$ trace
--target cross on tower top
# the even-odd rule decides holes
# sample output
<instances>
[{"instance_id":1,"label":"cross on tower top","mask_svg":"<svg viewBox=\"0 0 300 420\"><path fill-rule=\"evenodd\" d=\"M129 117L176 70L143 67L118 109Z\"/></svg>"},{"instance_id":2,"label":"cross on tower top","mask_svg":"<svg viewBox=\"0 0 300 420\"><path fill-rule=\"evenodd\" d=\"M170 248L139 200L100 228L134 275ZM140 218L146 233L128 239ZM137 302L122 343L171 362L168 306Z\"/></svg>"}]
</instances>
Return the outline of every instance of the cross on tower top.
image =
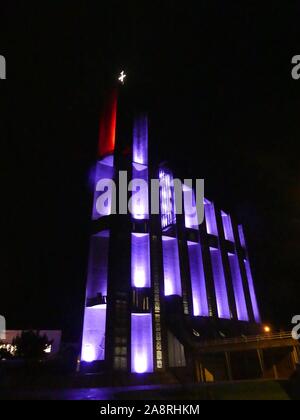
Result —
<instances>
[{"instance_id":1,"label":"cross on tower top","mask_svg":"<svg viewBox=\"0 0 300 420\"><path fill-rule=\"evenodd\" d=\"M127 76L123 70L120 74L120 75L118 79L123 85L125 81L125 79Z\"/></svg>"}]
</instances>

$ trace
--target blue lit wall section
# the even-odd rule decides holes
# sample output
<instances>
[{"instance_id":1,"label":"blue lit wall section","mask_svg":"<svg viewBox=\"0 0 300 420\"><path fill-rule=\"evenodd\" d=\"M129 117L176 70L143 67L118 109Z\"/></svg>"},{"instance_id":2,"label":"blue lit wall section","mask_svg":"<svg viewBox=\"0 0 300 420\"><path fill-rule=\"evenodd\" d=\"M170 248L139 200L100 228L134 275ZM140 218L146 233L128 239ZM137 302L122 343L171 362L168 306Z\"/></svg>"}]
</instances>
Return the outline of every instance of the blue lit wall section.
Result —
<instances>
[{"instance_id":1,"label":"blue lit wall section","mask_svg":"<svg viewBox=\"0 0 300 420\"><path fill-rule=\"evenodd\" d=\"M249 287L250 294L253 311L255 320L258 324L261 323L261 319L257 301L253 279L250 265L248 260L244 260L247 276Z\"/></svg>"},{"instance_id":2,"label":"blue lit wall section","mask_svg":"<svg viewBox=\"0 0 300 420\"><path fill-rule=\"evenodd\" d=\"M183 187L184 201L185 223L186 228L196 229L199 230L198 217L196 205L195 193L193 189L191 187L184 185Z\"/></svg>"},{"instance_id":3,"label":"blue lit wall section","mask_svg":"<svg viewBox=\"0 0 300 420\"><path fill-rule=\"evenodd\" d=\"M173 176L171 172L164 169L159 170L160 190L160 194L161 216L161 220L162 228L164 229L169 226L176 223L175 199L175 196L173 182Z\"/></svg>"},{"instance_id":4,"label":"blue lit wall section","mask_svg":"<svg viewBox=\"0 0 300 420\"><path fill-rule=\"evenodd\" d=\"M205 213L205 217L207 233L213 235L218 236L218 232L216 220L214 204L206 199L205 199L204 203Z\"/></svg>"},{"instance_id":5,"label":"blue lit wall section","mask_svg":"<svg viewBox=\"0 0 300 420\"><path fill-rule=\"evenodd\" d=\"M234 242L234 238L232 224L230 215L229 215L222 211L221 213L223 226L224 231L225 239L229 241Z\"/></svg>"},{"instance_id":6,"label":"blue lit wall section","mask_svg":"<svg viewBox=\"0 0 300 420\"><path fill-rule=\"evenodd\" d=\"M148 188L141 188L140 180L142 180L148 185L148 167L140 164L133 163L132 169L132 173L133 189L131 200L132 204L132 215L133 219L140 220L144 220L149 219L149 207Z\"/></svg>"},{"instance_id":7,"label":"blue lit wall section","mask_svg":"<svg viewBox=\"0 0 300 420\"><path fill-rule=\"evenodd\" d=\"M105 339L106 317L106 305L99 305L92 307L86 307L85 311L84 320L84 324L82 344L81 360L85 362L103 361L105 358Z\"/></svg>"},{"instance_id":8,"label":"blue lit wall section","mask_svg":"<svg viewBox=\"0 0 300 420\"><path fill-rule=\"evenodd\" d=\"M95 298L98 294L102 294L102 296L107 296L107 286L108 264L109 240L109 231L107 230L92 236L90 240L90 249L88 267L87 290L87 298Z\"/></svg>"},{"instance_id":9,"label":"blue lit wall section","mask_svg":"<svg viewBox=\"0 0 300 420\"><path fill-rule=\"evenodd\" d=\"M238 258L236 254L228 253L228 256L230 265L231 275L233 286L238 317L239 321L249 321L249 319L246 302L243 284L240 269Z\"/></svg>"},{"instance_id":10,"label":"blue lit wall section","mask_svg":"<svg viewBox=\"0 0 300 420\"><path fill-rule=\"evenodd\" d=\"M210 248L211 259L215 288L216 297L217 303L218 314L219 318L230 319L231 315L229 306L227 290L226 283L223 266L221 254L219 249L214 248Z\"/></svg>"},{"instance_id":11,"label":"blue lit wall section","mask_svg":"<svg viewBox=\"0 0 300 420\"><path fill-rule=\"evenodd\" d=\"M110 215L112 210L112 201L111 190L108 188L102 188L101 181L106 180L112 180L114 176L114 160L113 156L107 156L107 157L98 162L97 163L95 173L95 187L94 198L92 219L96 220L104 216ZM102 207L102 200L105 203Z\"/></svg>"},{"instance_id":12,"label":"blue lit wall section","mask_svg":"<svg viewBox=\"0 0 300 420\"><path fill-rule=\"evenodd\" d=\"M192 286L193 304L193 312L194 316L198 316L209 317L209 310L208 305L206 285L204 271L203 266L203 262L200 244L198 243L188 242L188 249L190 266L191 282Z\"/></svg>"},{"instance_id":13,"label":"blue lit wall section","mask_svg":"<svg viewBox=\"0 0 300 420\"><path fill-rule=\"evenodd\" d=\"M150 262L150 241L149 234L145 234L133 233L131 236L131 266L132 286L138 288L151 288Z\"/></svg>"},{"instance_id":14,"label":"blue lit wall section","mask_svg":"<svg viewBox=\"0 0 300 420\"><path fill-rule=\"evenodd\" d=\"M180 271L179 259L177 239L164 236L162 237L163 253L164 281L164 288L165 296L169 296L174 295L182 296L182 291Z\"/></svg>"},{"instance_id":15,"label":"blue lit wall section","mask_svg":"<svg viewBox=\"0 0 300 420\"><path fill-rule=\"evenodd\" d=\"M153 364L153 340L152 319L152 315L147 313L148 314L131 314L131 368L132 372L140 374L149 373L153 372L154 367Z\"/></svg>"},{"instance_id":16,"label":"blue lit wall section","mask_svg":"<svg viewBox=\"0 0 300 420\"><path fill-rule=\"evenodd\" d=\"M133 153L132 160L133 158L132 173L133 191L131 200L132 208L132 213L133 219L140 220L145 220L149 218L149 201L147 189L141 187L140 180L145 182L148 185L148 119L146 114L142 114L135 118L133 130Z\"/></svg>"},{"instance_id":17,"label":"blue lit wall section","mask_svg":"<svg viewBox=\"0 0 300 420\"><path fill-rule=\"evenodd\" d=\"M87 362L100 361L105 359L105 339L106 317L106 307L108 264L109 242L110 236L108 231L104 231L91 237L90 244L90 252L88 268L87 290L86 295L86 303L90 305L85 307L84 322L81 360Z\"/></svg>"},{"instance_id":18,"label":"blue lit wall section","mask_svg":"<svg viewBox=\"0 0 300 420\"><path fill-rule=\"evenodd\" d=\"M144 165L148 165L148 120L147 115L141 115L135 119L134 123L133 134L133 162L139 164Z\"/></svg>"}]
</instances>

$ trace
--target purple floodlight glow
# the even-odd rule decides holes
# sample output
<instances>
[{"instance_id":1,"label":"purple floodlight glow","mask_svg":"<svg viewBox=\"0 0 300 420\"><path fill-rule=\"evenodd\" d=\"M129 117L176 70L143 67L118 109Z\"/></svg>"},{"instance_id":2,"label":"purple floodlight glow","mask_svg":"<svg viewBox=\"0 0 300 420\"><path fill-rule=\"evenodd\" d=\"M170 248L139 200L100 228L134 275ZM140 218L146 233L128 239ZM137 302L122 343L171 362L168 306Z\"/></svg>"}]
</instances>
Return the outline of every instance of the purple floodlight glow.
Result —
<instances>
[{"instance_id":1,"label":"purple floodlight glow","mask_svg":"<svg viewBox=\"0 0 300 420\"><path fill-rule=\"evenodd\" d=\"M153 343L152 320L152 314L131 314L131 368L132 372L140 374L153 372Z\"/></svg>"},{"instance_id":2,"label":"purple floodlight glow","mask_svg":"<svg viewBox=\"0 0 300 420\"><path fill-rule=\"evenodd\" d=\"M133 218L139 220L144 220L149 218L149 209L148 186L148 167L140 164L133 163L132 170L132 186L133 191L131 199L132 213ZM143 184L148 187L146 188L143 187Z\"/></svg>"},{"instance_id":3,"label":"purple floodlight glow","mask_svg":"<svg viewBox=\"0 0 300 420\"><path fill-rule=\"evenodd\" d=\"M215 288L216 297L217 303L218 314L219 318L230 319L231 315L229 306L227 290L226 283L223 266L221 254L219 249L214 248L210 248L211 259Z\"/></svg>"},{"instance_id":4,"label":"purple floodlight glow","mask_svg":"<svg viewBox=\"0 0 300 420\"><path fill-rule=\"evenodd\" d=\"M201 247L199 243L188 242L188 248L190 265L191 281L192 285L193 305L193 310L194 316L200 316L207 317L209 316L209 312L206 286L201 249Z\"/></svg>"},{"instance_id":5,"label":"purple floodlight glow","mask_svg":"<svg viewBox=\"0 0 300 420\"><path fill-rule=\"evenodd\" d=\"M229 215L222 211L221 213L222 217L223 227L224 231L225 239L229 241L234 242L234 237L233 232L231 219L230 215Z\"/></svg>"},{"instance_id":6,"label":"purple floodlight glow","mask_svg":"<svg viewBox=\"0 0 300 420\"><path fill-rule=\"evenodd\" d=\"M233 286L238 317L239 321L249 321L249 319L246 302L242 279L240 269L238 258L236 254L228 253L228 256L230 265L231 275Z\"/></svg>"},{"instance_id":7,"label":"purple floodlight glow","mask_svg":"<svg viewBox=\"0 0 300 420\"><path fill-rule=\"evenodd\" d=\"M205 217L206 223L207 233L213 235L218 236L218 232L216 220L214 204L206 199L205 200L204 202L205 206Z\"/></svg>"},{"instance_id":8,"label":"purple floodlight glow","mask_svg":"<svg viewBox=\"0 0 300 420\"><path fill-rule=\"evenodd\" d=\"M261 322L261 318L255 291L254 283L250 266L249 261L245 260L244 260L247 276L249 287L250 294L252 305L255 320L259 325Z\"/></svg>"},{"instance_id":9,"label":"purple floodlight glow","mask_svg":"<svg viewBox=\"0 0 300 420\"><path fill-rule=\"evenodd\" d=\"M161 215L161 221L163 229L171 225L176 223L175 199L173 176L171 172L164 169L159 170L160 189L160 193Z\"/></svg>"},{"instance_id":10,"label":"purple floodlight glow","mask_svg":"<svg viewBox=\"0 0 300 420\"><path fill-rule=\"evenodd\" d=\"M82 344L81 360L87 362L100 361L105 359L105 339L106 317L106 305L99 305L92 307L85 307L83 335Z\"/></svg>"},{"instance_id":11,"label":"purple floodlight glow","mask_svg":"<svg viewBox=\"0 0 300 420\"><path fill-rule=\"evenodd\" d=\"M239 225L238 228L239 237L241 246L244 248L246 247L246 243L244 233L243 226L241 225Z\"/></svg>"},{"instance_id":12,"label":"purple floodlight glow","mask_svg":"<svg viewBox=\"0 0 300 420\"><path fill-rule=\"evenodd\" d=\"M103 159L97 163L95 170L95 182L94 189L95 187L94 198L93 211L92 220L96 220L106 215L111 215L111 208L112 196L107 201L107 207L105 210L105 214L101 213L97 210L97 203L102 194L106 194L108 195L112 193L108 191L97 191L97 187L100 181L107 179L109 180L113 180L114 174L114 160L113 156L108 156Z\"/></svg>"},{"instance_id":13,"label":"purple floodlight glow","mask_svg":"<svg viewBox=\"0 0 300 420\"><path fill-rule=\"evenodd\" d=\"M169 296L174 295L182 296L182 291L180 270L178 249L177 238L173 238L165 236L162 237L163 253L164 279L164 290L165 296Z\"/></svg>"},{"instance_id":14,"label":"purple floodlight glow","mask_svg":"<svg viewBox=\"0 0 300 420\"><path fill-rule=\"evenodd\" d=\"M133 136L133 162L143 165L148 165L148 119L146 115L142 115L135 119L134 123Z\"/></svg>"},{"instance_id":15,"label":"purple floodlight glow","mask_svg":"<svg viewBox=\"0 0 300 420\"><path fill-rule=\"evenodd\" d=\"M131 263L132 283L133 287L140 288L147 288L151 287L150 262L150 241L149 234L143 234L133 233L131 240Z\"/></svg>"},{"instance_id":16,"label":"purple floodlight glow","mask_svg":"<svg viewBox=\"0 0 300 420\"><path fill-rule=\"evenodd\" d=\"M185 227L199 230L198 217L196 203L195 194L194 190L190 187L186 185L183 186L184 200L185 222Z\"/></svg>"},{"instance_id":17,"label":"purple floodlight glow","mask_svg":"<svg viewBox=\"0 0 300 420\"><path fill-rule=\"evenodd\" d=\"M93 345L86 343L88 344L84 344L82 350L82 355L81 360L85 362L90 363L96 360L96 354L95 349Z\"/></svg>"}]
</instances>

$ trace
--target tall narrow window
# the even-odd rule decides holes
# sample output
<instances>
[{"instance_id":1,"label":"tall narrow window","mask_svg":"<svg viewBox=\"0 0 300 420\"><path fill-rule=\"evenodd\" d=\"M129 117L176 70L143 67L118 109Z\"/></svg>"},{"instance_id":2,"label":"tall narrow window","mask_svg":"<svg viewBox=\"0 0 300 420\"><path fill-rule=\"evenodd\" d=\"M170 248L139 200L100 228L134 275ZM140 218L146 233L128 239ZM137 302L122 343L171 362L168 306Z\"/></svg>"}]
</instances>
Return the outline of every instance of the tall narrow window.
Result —
<instances>
[{"instance_id":1,"label":"tall narrow window","mask_svg":"<svg viewBox=\"0 0 300 420\"><path fill-rule=\"evenodd\" d=\"M213 235L218 236L218 232L216 220L214 204L209 201L205 199L205 203L204 201L205 207L205 217L206 223L207 233Z\"/></svg>"},{"instance_id":2,"label":"tall narrow window","mask_svg":"<svg viewBox=\"0 0 300 420\"><path fill-rule=\"evenodd\" d=\"M218 314L219 318L230 319L231 315L229 306L227 290L226 283L223 266L221 254L219 249L214 248L210 248L211 259L215 288L217 303Z\"/></svg>"},{"instance_id":3,"label":"tall narrow window","mask_svg":"<svg viewBox=\"0 0 300 420\"><path fill-rule=\"evenodd\" d=\"M149 373L153 372L153 343L152 320L152 314L131 314L131 366L132 372L141 374L145 373Z\"/></svg>"},{"instance_id":4,"label":"tall narrow window","mask_svg":"<svg viewBox=\"0 0 300 420\"><path fill-rule=\"evenodd\" d=\"M174 187L173 182L173 176L171 172L166 170L161 169L159 173L160 187L160 194L161 214L161 218L162 228L164 229L169 226L176 223L175 199Z\"/></svg>"},{"instance_id":5,"label":"tall narrow window","mask_svg":"<svg viewBox=\"0 0 300 420\"><path fill-rule=\"evenodd\" d=\"M132 282L132 286L138 288L148 288L151 286L150 273L150 243L149 234L143 234L133 233L131 246L132 251L131 264Z\"/></svg>"},{"instance_id":6,"label":"tall narrow window","mask_svg":"<svg viewBox=\"0 0 300 420\"><path fill-rule=\"evenodd\" d=\"M173 334L169 331L168 332L168 351L169 367L186 367L186 361L184 347Z\"/></svg>"},{"instance_id":7,"label":"tall narrow window","mask_svg":"<svg viewBox=\"0 0 300 420\"><path fill-rule=\"evenodd\" d=\"M229 215L222 211L221 213L222 217L223 226L225 238L226 240L234 242L234 237L233 232L231 219L230 215Z\"/></svg>"},{"instance_id":8,"label":"tall narrow window","mask_svg":"<svg viewBox=\"0 0 300 420\"><path fill-rule=\"evenodd\" d=\"M231 275L233 286L238 317L239 321L249 321L249 317L248 315L245 297L243 285L238 258L236 254L228 253L228 256L230 265Z\"/></svg>"},{"instance_id":9,"label":"tall narrow window","mask_svg":"<svg viewBox=\"0 0 300 420\"><path fill-rule=\"evenodd\" d=\"M199 243L188 242L188 249L190 266L191 282L192 286L193 304L193 310L194 316L198 316L209 317L209 312L205 278L203 266L203 262L202 258L201 247Z\"/></svg>"},{"instance_id":10,"label":"tall narrow window","mask_svg":"<svg viewBox=\"0 0 300 420\"><path fill-rule=\"evenodd\" d=\"M255 290L254 283L251 270L250 265L248 260L244 260L247 276L249 287L250 294L255 321L259 324L261 321L261 319L257 301Z\"/></svg>"},{"instance_id":11,"label":"tall narrow window","mask_svg":"<svg viewBox=\"0 0 300 420\"><path fill-rule=\"evenodd\" d=\"M182 292L180 270L178 249L177 238L171 238L164 235L162 239L163 249L163 255L164 277L164 288L166 296L175 295L182 296Z\"/></svg>"}]
</instances>

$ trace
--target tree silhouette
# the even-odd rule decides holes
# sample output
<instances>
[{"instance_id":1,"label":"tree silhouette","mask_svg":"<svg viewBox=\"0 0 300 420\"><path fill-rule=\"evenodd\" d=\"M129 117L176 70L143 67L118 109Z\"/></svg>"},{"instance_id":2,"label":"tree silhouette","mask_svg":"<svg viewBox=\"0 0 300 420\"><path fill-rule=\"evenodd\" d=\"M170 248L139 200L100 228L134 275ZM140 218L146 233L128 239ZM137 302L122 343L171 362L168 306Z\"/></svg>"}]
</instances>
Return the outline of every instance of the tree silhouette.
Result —
<instances>
[{"instance_id":1,"label":"tree silhouette","mask_svg":"<svg viewBox=\"0 0 300 420\"><path fill-rule=\"evenodd\" d=\"M31 331L23 331L20 336L17 336L13 341L13 345L16 346L16 351L15 356L20 358L27 359L40 359L45 357L46 355L45 351L47 347L53 343L53 341L50 341L46 335L41 336L39 332Z\"/></svg>"}]
</instances>

